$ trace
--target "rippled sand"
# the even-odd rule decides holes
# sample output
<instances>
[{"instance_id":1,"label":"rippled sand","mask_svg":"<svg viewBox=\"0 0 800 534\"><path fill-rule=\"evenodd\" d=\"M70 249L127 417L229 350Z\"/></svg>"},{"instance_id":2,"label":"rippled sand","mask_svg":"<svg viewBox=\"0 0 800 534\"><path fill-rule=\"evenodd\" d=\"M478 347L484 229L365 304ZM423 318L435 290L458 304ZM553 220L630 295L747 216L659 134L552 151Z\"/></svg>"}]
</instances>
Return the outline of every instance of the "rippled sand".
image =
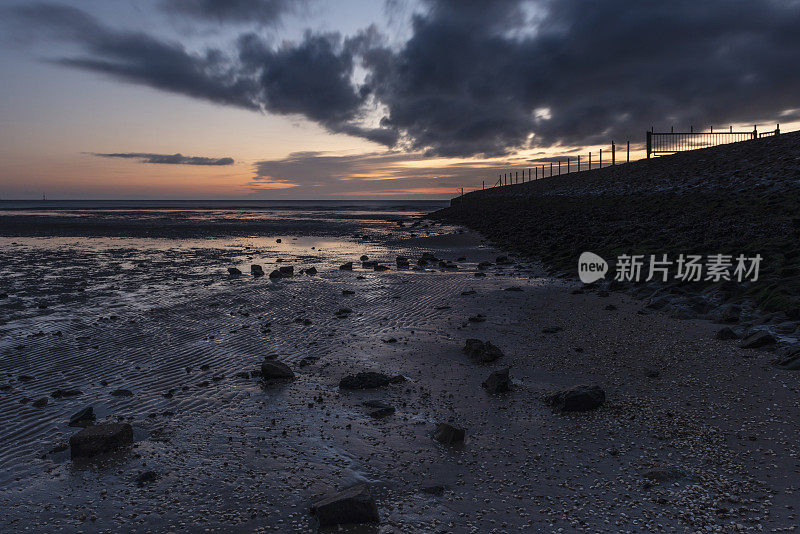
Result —
<instances>
[{"instance_id":1,"label":"rippled sand","mask_svg":"<svg viewBox=\"0 0 800 534\"><path fill-rule=\"evenodd\" d=\"M793 526L797 465L797 377L772 368L764 357L713 340L714 324L637 313L642 305L626 297L571 293L572 283L545 277L534 263L489 268L485 277L475 277L477 263L499 255L478 236L446 226L398 232L393 221L381 221L368 239L350 236L262 237L217 238L197 242L109 238L105 241L2 238L2 274L12 291L3 303L0 348L3 354L0 399L0 530L46 532L313 531L308 505L314 495L361 480L369 483L378 502L382 525L357 532L576 531L678 531L715 526L749 529ZM77 430L66 426L70 415L91 404L100 419L132 422L135 447L97 464L73 465L66 450L49 453ZM597 412L567 416L554 414L541 400L552 389L581 382L602 384L609 401ZM338 391L340 378L365 369L405 375L406 383L366 392ZM242 377L273 353L298 375L294 382L263 387L256 378ZM488 367L472 363L460 352L466 338L491 339L506 355ZM395 255L416 258L426 251L458 262L459 269L396 270ZM268 274L276 266L317 267L319 274L278 280L249 277L249 264L260 263ZM445 447L430 438L436 422L452 420L467 429L463 447ZM490 371L510 365L514 391L492 398L479 386ZM692 480L652 485L641 472L662 465L676 465L690 473ZM381 399L396 407L394 415L377 420L368 416L364 400ZM357 268L361 253L392 266L386 273ZM57 389L80 389L79 396L57 399L49 396ZM229 278L227 266L242 266L243 277ZM337 269L345 261L357 262L353 273ZM429 486L442 486L441 496L420 491ZM31 401L48 396L48 405L35 409ZM334 316L344 306L353 310L345 319ZM116 389L130 390L132 396L111 396ZM152 479L140 484L136 478L149 471ZM487 316L484 322L469 322L478 312ZM564 329L553 334L542 333L555 325Z\"/></svg>"}]
</instances>

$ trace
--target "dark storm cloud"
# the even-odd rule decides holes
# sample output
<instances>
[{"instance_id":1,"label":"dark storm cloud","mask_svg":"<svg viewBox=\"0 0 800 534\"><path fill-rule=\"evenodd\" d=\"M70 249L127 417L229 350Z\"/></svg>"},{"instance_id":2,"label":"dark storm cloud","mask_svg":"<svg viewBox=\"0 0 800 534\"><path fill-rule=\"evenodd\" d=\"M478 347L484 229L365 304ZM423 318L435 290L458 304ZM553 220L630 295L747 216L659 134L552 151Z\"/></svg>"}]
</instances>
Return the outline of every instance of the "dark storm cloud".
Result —
<instances>
[{"instance_id":1,"label":"dark storm cloud","mask_svg":"<svg viewBox=\"0 0 800 534\"><path fill-rule=\"evenodd\" d=\"M303 0L162 0L161 4L167 11L203 20L207 20L222 23L226 22L239 23L255 22L266 25L275 25L283 15L293 12L307 2Z\"/></svg>"},{"instance_id":2,"label":"dark storm cloud","mask_svg":"<svg viewBox=\"0 0 800 534\"><path fill-rule=\"evenodd\" d=\"M245 34L239 37L233 56L215 48L193 53L179 43L162 40L145 33L113 30L80 10L52 4L36 4L10 10L14 17L54 37L74 42L86 50L83 55L52 59L55 63L100 73L127 81L226 105L280 114L298 114L313 120L333 132L359 136L391 146L398 137L393 129L363 126L360 119L369 94L352 82L355 49L368 41L369 31L346 40L334 33L323 34L307 32L300 43L272 47L256 34Z\"/></svg>"},{"instance_id":3,"label":"dark storm cloud","mask_svg":"<svg viewBox=\"0 0 800 534\"><path fill-rule=\"evenodd\" d=\"M366 138L382 144L442 156L497 156L522 147L590 144L631 137L635 140L652 124L701 127L738 122L771 122L788 110L799 108L800 76L800 3L796 0L672 0L668 2L617 0L457 0L428 0L423 11L413 16L410 37L398 47L388 47L374 29L344 39L335 33L306 33L303 40L274 47L255 34L241 35L232 54L213 49L197 53L147 34L112 30L79 11L43 4L16 10L31 26L46 27L57 37L76 42L85 53L57 60L62 64L103 73L122 79L219 103L268 112L303 115L331 131ZM186 1L185 6L228 5L234 14L242 3ZM358 66L366 73L360 86L354 80Z\"/></svg>"},{"instance_id":4,"label":"dark storm cloud","mask_svg":"<svg viewBox=\"0 0 800 534\"><path fill-rule=\"evenodd\" d=\"M413 147L441 155L499 155L513 148L526 146L531 132L537 145L586 144L640 134L653 123L706 125L719 122L769 120L785 109L797 107L800 72L790 67L800 62L800 5L797 1L677 0L669 2L566 0L537 2L432 1L428 12L413 19L413 34L399 51L376 50L366 56L371 90L389 109L385 123L406 133Z\"/></svg>"},{"instance_id":5,"label":"dark storm cloud","mask_svg":"<svg viewBox=\"0 0 800 534\"><path fill-rule=\"evenodd\" d=\"M142 163L157 164L184 165L207 166L225 166L234 164L234 160L230 157L216 158L192 156L185 156L179 153L175 154L133 153L93 153L94 156L106 158L137 159Z\"/></svg>"},{"instance_id":6,"label":"dark storm cloud","mask_svg":"<svg viewBox=\"0 0 800 534\"><path fill-rule=\"evenodd\" d=\"M86 13L75 8L50 4L34 4L9 10L11 14L18 20L29 25L37 32L49 32L50 36L74 42L85 49L85 55L52 59L58 64L101 73L127 81L218 103L259 110L257 102L258 87L253 80L243 75L218 50L208 50L203 53L190 53L179 43L164 41L141 32L115 31L103 25Z\"/></svg>"}]
</instances>

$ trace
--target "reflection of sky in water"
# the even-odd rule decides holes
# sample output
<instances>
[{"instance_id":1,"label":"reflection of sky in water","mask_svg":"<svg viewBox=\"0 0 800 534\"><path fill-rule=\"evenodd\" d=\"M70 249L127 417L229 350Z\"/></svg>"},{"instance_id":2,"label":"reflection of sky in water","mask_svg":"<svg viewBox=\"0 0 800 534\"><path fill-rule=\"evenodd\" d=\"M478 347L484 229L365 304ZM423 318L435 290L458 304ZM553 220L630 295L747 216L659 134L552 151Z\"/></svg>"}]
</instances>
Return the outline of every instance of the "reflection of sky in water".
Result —
<instances>
[{"instance_id":1,"label":"reflection of sky in water","mask_svg":"<svg viewBox=\"0 0 800 534\"><path fill-rule=\"evenodd\" d=\"M375 276L373 270L361 270L359 259L362 254L394 268L396 256L417 254L416 246L403 242L410 238L434 236L451 231L452 227L430 226L425 222L413 229L410 224L424 212L392 211L350 211L345 219L337 218L342 212L235 210L153 211L110 213L86 210L68 212L75 215L93 217L113 228L114 217L122 216L147 222L143 229L186 223L184 217L205 221L201 225L214 224L214 220L248 218L265 221L268 235L172 238L160 237L80 237L68 236L46 237L0 237L0 281L12 299L0 307L5 321L73 313L76 304L84 311L102 312L108 298L120 305L141 310L169 301L191 298L199 286L208 291L226 285L229 267L236 266L249 278L251 264L261 264L267 274L281 266L293 265L298 276L301 269L316 267L320 280L338 272L341 264L350 261L366 276ZM303 225L297 225L295 235L272 233L269 221L279 221L280 230L292 229L291 220L304 220ZM57 211L51 223L56 225L65 212ZM44 219L50 218L43 212L35 213ZM405 220L405 227L398 226L397 220ZM46 312L39 308L39 304L47 304ZM262 283L270 283L267 276Z\"/></svg>"}]
</instances>

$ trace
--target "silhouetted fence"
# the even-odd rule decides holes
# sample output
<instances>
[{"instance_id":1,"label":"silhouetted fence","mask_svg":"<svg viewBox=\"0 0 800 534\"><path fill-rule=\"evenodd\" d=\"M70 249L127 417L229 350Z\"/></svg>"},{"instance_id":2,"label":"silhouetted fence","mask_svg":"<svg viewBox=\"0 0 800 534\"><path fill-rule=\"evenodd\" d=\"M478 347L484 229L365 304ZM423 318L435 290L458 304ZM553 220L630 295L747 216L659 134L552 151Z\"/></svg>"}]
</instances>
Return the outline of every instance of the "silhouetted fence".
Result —
<instances>
[{"instance_id":1,"label":"silhouetted fence","mask_svg":"<svg viewBox=\"0 0 800 534\"><path fill-rule=\"evenodd\" d=\"M669 154L737 142L761 138L780 134L780 128L778 124L775 130L759 133L756 126L750 131L733 131L732 127L727 131L714 131L713 127L707 132L693 132L693 128L688 132L660 132L648 131L646 137L646 145L647 157Z\"/></svg>"},{"instance_id":2,"label":"silhouetted fence","mask_svg":"<svg viewBox=\"0 0 800 534\"><path fill-rule=\"evenodd\" d=\"M773 130L759 133L755 125L752 131L733 131L732 127L727 131L714 131L713 127L707 132L694 132L692 127L689 132L656 132L652 129L646 133L646 148L647 158L730 143L780 135L780 124ZM585 157L581 155L550 158L548 162L538 162L533 166L498 174L498 178L493 187L517 184L548 177L600 168L618 163L617 156L618 149L616 143L612 140L610 150L599 149L597 153L589 152ZM624 162L630 162L630 141L627 141L624 150ZM482 189L486 187L485 179L482 184Z\"/></svg>"},{"instance_id":3,"label":"silhouetted fence","mask_svg":"<svg viewBox=\"0 0 800 534\"><path fill-rule=\"evenodd\" d=\"M610 150L605 151L605 161L604 157L604 150L600 148L597 153L589 152L585 158L581 155L552 158L549 162L538 163L534 166L519 170L498 174L498 180L494 183L494 187L515 184L548 177L594 169L617 164L617 144L612 140ZM630 142L627 141L625 147L625 162L630 162ZM485 180L482 187L485 188Z\"/></svg>"}]
</instances>

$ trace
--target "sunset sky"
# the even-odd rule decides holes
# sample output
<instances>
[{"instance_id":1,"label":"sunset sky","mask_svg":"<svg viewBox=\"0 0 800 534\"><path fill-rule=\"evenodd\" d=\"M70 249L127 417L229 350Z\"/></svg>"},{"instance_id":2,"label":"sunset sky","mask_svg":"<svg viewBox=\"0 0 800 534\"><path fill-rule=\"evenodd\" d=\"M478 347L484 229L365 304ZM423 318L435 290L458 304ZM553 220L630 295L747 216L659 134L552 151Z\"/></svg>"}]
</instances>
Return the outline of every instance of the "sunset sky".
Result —
<instances>
[{"instance_id":1,"label":"sunset sky","mask_svg":"<svg viewBox=\"0 0 800 534\"><path fill-rule=\"evenodd\" d=\"M729 127L797 129L800 107L800 2L793 0L679 0L658 2L613 0L469 1L336 0L63 0L51 3L0 0L0 199L56 198L60 199L449 198L460 187L474 189L509 168L522 169L553 157L582 155L630 139L638 159L646 129Z\"/></svg>"}]
</instances>

